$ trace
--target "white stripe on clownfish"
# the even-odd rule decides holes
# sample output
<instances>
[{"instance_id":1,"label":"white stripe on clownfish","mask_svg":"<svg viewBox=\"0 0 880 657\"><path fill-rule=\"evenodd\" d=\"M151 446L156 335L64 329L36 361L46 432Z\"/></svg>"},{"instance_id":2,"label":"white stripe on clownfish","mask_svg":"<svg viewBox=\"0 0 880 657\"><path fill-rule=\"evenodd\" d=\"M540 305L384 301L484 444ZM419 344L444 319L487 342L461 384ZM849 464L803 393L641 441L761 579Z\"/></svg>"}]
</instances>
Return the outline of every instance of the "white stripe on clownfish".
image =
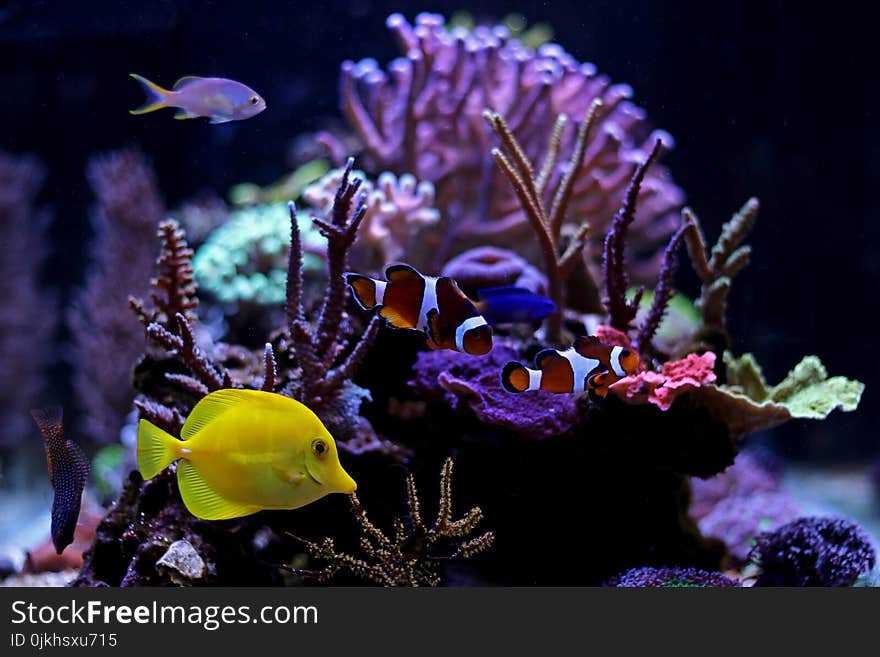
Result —
<instances>
[{"instance_id":1,"label":"white stripe on clownfish","mask_svg":"<svg viewBox=\"0 0 880 657\"><path fill-rule=\"evenodd\" d=\"M620 357L623 347L619 346L614 346L611 351L610 361L611 369L613 370L614 374L621 378L627 376L627 374L620 363Z\"/></svg>"},{"instance_id":2,"label":"white stripe on clownfish","mask_svg":"<svg viewBox=\"0 0 880 657\"><path fill-rule=\"evenodd\" d=\"M487 325L487 322L480 314L466 319L456 328L455 339L456 348L460 351L464 352L465 351L463 342L465 334L468 331L478 327Z\"/></svg>"},{"instance_id":3,"label":"white stripe on clownfish","mask_svg":"<svg viewBox=\"0 0 880 657\"><path fill-rule=\"evenodd\" d=\"M566 350L558 353L569 361L572 368L574 384L572 392L581 392L587 389L587 382L588 378L595 368L601 365L599 360L591 358L587 358L578 353L572 346Z\"/></svg>"},{"instance_id":4,"label":"white stripe on clownfish","mask_svg":"<svg viewBox=\"0 0 880 657\"><path fill-rule=\"evenodd\" d=\"M385 290L387 285L387 281L380 281L375 279L371 279L374 284L375 288L375 301L376 305L382 305L383 303Z\"/></svg>"},{"instance_id":5,"label":"white stripe on clownfish","mask_svg":"<svg viewBox=\"0 0 880 657\"><path fill-rule=\"evenodd\" d=\"M425 330L428 325L427 315L432 310L437 310L439 313L436 290L437 277L432 277L421 275L425 282L422 300L416 326L417 330Z\"/></svg>"},{"instance_id":6,"label":"white stripe on clownfish","mask_svg":"<svg viewBox=\"0 0 880 657\"><path fill-rule=\"evenodd\" d=\"M525 368L528 373L529 377L529 382L528 386L525 390L540 390L541 386L541 381L543 373L541 370L534 370L529 368Z\"/></svg>"}]
</instances>

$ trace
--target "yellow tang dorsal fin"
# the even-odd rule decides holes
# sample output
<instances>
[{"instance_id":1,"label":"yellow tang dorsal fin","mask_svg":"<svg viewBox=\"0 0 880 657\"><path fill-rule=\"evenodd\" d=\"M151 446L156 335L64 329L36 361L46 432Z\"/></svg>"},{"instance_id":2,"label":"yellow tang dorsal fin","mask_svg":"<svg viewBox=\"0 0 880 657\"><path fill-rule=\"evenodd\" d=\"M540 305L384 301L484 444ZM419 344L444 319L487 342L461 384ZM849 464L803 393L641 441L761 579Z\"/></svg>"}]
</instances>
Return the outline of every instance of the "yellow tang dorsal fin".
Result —
<instances>
[{"instance_id":1,"label":"yellow tang dorsal fin","mask_svg":"<svg viewBox=\"0 0 880 657\"><path fill-rule=\"evenodd\" d=\"M179 90L183 86L188 83L193 81L203 79L202 77L198 76L191 76L184 76L178 79L173 85L172 89Z\"/></svg>"},{"instance_id":2,"label":"yellow tang dorsal fin","mask_svg":"<svg viewBox=\"0 0 880 657\"><path fill-rule=\"evenodd\" d=\"M270 394L259 391L240 389L222 389L211 393L200 400L190 413L181 431L181 440L187 440L191 438L227 411L244 404L258 404L265 405L269 399L264 396Z\"/></svg>"},{"instance_id":3,"label":"yellow tang dorsal fin","mask_svg":"<svg viewBox=\"0 0 880 657\"><path fill-rule=\"evenodd\" d=\"M219 520L245 516L259 511L262 507L239 503L228 500L218 493L203 477L189 461L183 460L178 464L177 475L181 496L188 510L197 517L207 520Z\"/></svg>"}]
</instances>

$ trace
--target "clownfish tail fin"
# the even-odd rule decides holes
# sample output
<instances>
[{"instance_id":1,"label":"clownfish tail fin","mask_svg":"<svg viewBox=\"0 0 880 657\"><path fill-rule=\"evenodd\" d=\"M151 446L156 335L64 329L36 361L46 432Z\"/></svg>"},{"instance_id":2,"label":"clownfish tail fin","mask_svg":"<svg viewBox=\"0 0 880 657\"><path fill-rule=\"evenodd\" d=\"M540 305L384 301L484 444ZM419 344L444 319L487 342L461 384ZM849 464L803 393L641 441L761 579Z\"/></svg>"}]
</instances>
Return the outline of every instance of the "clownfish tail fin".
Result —
<instances>
[{"instance_id":1,"label":"clownfish tail fin","mask_svg":"<svg viewBox=\"0 0 880 657\"><path fill-rule=\"evenodd\" d=\"M528 369L520 363L515 361L510 361L504 367L501 374L501 384L508 392L515 393L519 393L523 392L529 388L530 380L530 375Z\"/></svg>"}]
</instances>

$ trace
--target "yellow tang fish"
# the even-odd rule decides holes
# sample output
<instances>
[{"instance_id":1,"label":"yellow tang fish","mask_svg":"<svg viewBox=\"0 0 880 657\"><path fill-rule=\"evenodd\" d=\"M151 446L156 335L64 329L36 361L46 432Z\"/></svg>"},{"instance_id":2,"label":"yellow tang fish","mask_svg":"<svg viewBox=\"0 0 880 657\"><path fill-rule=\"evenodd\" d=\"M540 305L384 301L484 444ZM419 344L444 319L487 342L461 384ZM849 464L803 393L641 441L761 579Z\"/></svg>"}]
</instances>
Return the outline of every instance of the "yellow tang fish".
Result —
<instances>
[{"instance_id":1,"label":"yellow tang fish","mask_svg":"<svg viewBox=\"0 0 880 657\"><path fill-rule=\"evenodd\" d=\"M178 108L175 119L188 119L202 117L210 118L214 124L250 118L266 109L266 101L251 88L239 82L223 78L210 78L194 76L187 76L179 79L171 90L167 90L139 75L132 73L129 75L140 83L148 95L146 103L138 109L130 110L130 114L142 114L168 107Z\"/></svg>"},{"instance_id":2,"label":"yellow tang fish","mask_svg":"<svg viewBox=\"0 0 880 657\"><path fill-rule=\"evenodd\" d=\"M306 505L330 493L354 493L357 484L340 465L335 441L317 416L303 404L282 395L257 390L223 389L211 393L200 400L192 410L182 428L180 441L145 419L140 420L138 434L138 467L145 479L151 479L178 458L177 476L182 499L190 512L201 519L216 520L245 516L264 509L292 509Z\"/></svg>"}]
</instances>

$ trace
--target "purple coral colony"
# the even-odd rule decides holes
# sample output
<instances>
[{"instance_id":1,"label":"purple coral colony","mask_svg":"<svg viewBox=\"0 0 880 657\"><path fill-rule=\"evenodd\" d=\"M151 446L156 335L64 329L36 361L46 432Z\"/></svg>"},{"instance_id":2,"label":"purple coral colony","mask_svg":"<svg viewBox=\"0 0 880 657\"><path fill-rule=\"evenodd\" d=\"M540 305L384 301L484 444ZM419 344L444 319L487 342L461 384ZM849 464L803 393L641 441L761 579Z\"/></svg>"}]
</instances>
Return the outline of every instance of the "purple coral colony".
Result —
<instances>
[{"instance_id":1,"label":"purple coral colony","mask_svg":"<svg viewBox=\"0 0 880 657\"><path fill-rule=\"evenodd\" d=\"M818 357L808 356L778 385L768 385L751 355L735 353L725 318L732 282L751 259L746 241L760 210L758 200L746 198L711 246L693 209L661 160L674 145L671 135L652 129L631 91L549 42L530 49L503 27L449 27L440 15L421 14L412 23L397 13L386 20L402 54L384 67L372 58L341 63L341 109L348 126L311 135L326 165L311 162L292 175L299 183L251 190L249 201L234 209L221 202L193 202L173 212L165 209L149 160L136 148L96 156L87 169L95 199L93 263L67 315L78 421L62 428L60 411L40 402L40 380L23 375L2 380L5 437L42 431L54 491L50 550L35 545L16 575L62 569L73 587L146 585L590 585L635 587L850 586L864 580L875 568L876 550L869 534L852 519L808 514L784 486L769 456L743 445L748 436L795 418L820 420L833 410L855 410L863 384L828 375ZM33 203L43 172L32 159L0 155L0 228L6 252L29 254L0 264L12 306L32 313L46 220ZM290 413L289 428L235 447L257 453L270 465L246 468L232 458L219 464L198 459L197 442L230 440L221 427L261 427L278 405ZM31 355L45 353L55 327L22 315L0 327L4 366L21 373L38 371ZM698 299L690 303L675 288L680 259L687 259L701 287ZM266 480L309 495L265 496ZM312 464L335 458L338 486ZM121 481L95 478L113 458ZM181 80L178 93L190 93L202 79ZM237 485L217 487L208 472Z\"/></svg>"}]
</instances>

